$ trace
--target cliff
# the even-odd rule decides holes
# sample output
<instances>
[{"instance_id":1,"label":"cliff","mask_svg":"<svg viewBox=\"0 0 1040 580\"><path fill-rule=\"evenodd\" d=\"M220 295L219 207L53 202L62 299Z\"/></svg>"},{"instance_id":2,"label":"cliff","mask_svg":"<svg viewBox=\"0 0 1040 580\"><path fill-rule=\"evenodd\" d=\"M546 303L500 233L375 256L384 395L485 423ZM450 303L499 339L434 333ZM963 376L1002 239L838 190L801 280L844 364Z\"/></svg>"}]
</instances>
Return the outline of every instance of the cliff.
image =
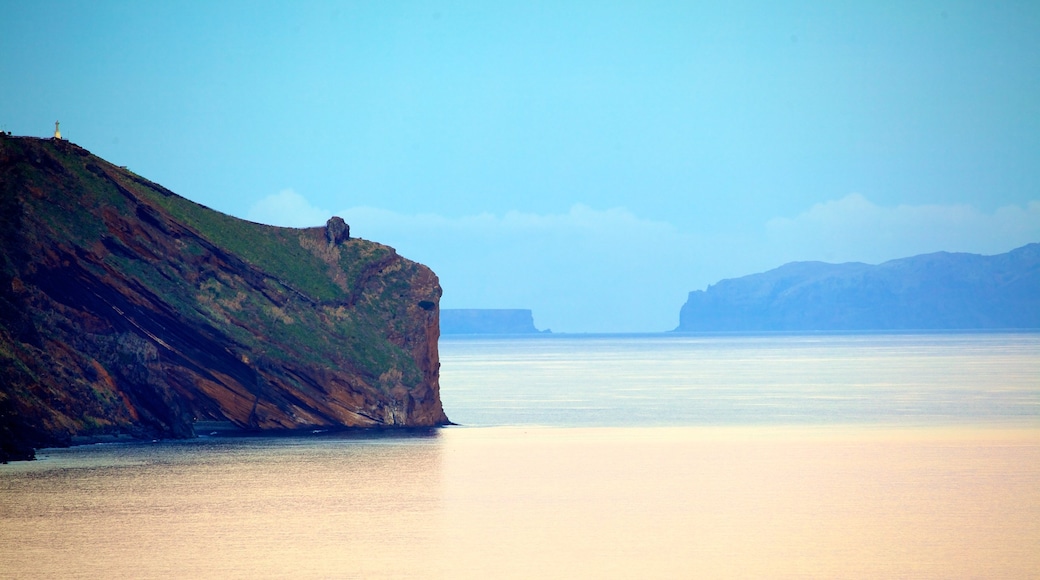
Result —
<instances>
[{"instance_id":1,"label":"cliff","mask_svg":"<svg viewBox=\"0 0 1040 580\"><path fill-rule=\"evenodd\" d=\"M193 437L195 421L225 421L247 430L273 430L322 427L432 426L448 423L439 398L439 281L430 269L401 257L390 247L349 237L349 226L335 217L324 227L304 229L279 228L243 221L200 206L66 141L4 136L0 136L0 425L0 460L31 458L36 447L67 444L76 436Z\"/></svg>"},{"instance_id":2,"label":"cliff","mask_svg":"<svg viewBox=\"0 0 1040 580\"><path fill-rule=\"evenodd\" d=\"M691 292L680 313L679 331L907 330L998 329L1040 329L1040 244L1033 243L1004 254L991 256L942 252L895 260L878 265L857 263L831 264L816 262L791 263L771 271L719 282L706 290Z\"/></svg>"},{"instance_id":3,"label":"cliff","mask_svg":"<svg viewBox=\"0 0 1040 580\"><path fill-rule=\"evenodd\" d=\"M522 309L443 309L441 313L441 328L443 334L524 334L541 332L534 326L532 310Z\"/></svg>"}]
</instances>

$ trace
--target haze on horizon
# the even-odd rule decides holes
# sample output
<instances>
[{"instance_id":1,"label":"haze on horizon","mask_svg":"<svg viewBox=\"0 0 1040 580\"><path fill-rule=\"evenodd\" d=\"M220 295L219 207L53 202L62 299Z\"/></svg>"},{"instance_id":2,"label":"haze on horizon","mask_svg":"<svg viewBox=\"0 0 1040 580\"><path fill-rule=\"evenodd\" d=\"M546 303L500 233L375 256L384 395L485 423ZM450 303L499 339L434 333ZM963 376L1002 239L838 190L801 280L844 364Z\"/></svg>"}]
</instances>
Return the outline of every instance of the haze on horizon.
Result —
<instances>
[{"instance_id":1,"label":"haze on horizon","mask_svg":"<svg viewBox=\"0 0 1040 580\"><path fill-rule=\"evenodd\" d=\"M674 328L688 291L797 260L878 262L933 251L1000 253L1040 239L1040 5L1033 3L931 2L787 3L749 2L338 2L254 3L0 2L0 129L19 135L49 136L59 119L64 137L202 204L246 219L286 226L318 226L335 213L350 222L353 235L378 241L432 267L442 279L444 308L531 308L537 327L569 332L659 331Z\"/></svg>"}]
</instances>

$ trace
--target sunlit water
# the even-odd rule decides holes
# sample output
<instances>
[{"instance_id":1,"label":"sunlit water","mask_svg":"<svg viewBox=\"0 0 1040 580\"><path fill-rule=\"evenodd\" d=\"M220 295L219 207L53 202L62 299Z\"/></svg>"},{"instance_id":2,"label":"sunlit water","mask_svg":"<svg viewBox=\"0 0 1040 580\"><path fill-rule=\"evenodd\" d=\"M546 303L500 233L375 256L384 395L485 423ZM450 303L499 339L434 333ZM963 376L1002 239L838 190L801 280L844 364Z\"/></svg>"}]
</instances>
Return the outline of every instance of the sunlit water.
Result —
<instances>
[{"instance_id":1,"label":"sunlit water","mask_svg":"<svg viewBox=\"0 0 1040 580\"><path fill-rule=\"evenodd\" d=\"M329 433L293 438L202 438L190 441L100 445L42 452L40 461L0 466L0 578L166 578L299 578L444 577L473 578L799 577L1030 578L1040 574L1040 334L978 334L972 335L565 337L442 340L442 397L450 417L464 426L400 437L360 437Z\"/></svg>"}]
</instances>

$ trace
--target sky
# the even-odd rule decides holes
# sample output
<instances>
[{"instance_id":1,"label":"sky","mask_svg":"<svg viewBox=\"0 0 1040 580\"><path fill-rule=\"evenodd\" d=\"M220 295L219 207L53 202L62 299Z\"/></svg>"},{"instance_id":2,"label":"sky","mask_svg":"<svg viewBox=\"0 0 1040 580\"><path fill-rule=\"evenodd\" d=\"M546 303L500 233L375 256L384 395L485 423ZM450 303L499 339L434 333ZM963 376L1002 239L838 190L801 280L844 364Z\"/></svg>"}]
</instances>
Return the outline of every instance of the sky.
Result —
<instances>
[{"instance_id":1,"label":"sky","mask_svg":"<svg viewBox=\"0 0 1040 580\"><path fill-rule=\"evenodd\" d=\"M58 119L65 138L197 202L244 219L293 227L317 226L335 214L350 223L352 235L384 243L435 270L444 289L441 308L532 308L537 327L558 332L653 332L674 329L688 292L800 260L874 262L938 251L997 254L1040 239L1040 2L718 2L590 1L154 2L0 0L0 129L19 135L50 136Z\"/></svg>"}]
</instances>

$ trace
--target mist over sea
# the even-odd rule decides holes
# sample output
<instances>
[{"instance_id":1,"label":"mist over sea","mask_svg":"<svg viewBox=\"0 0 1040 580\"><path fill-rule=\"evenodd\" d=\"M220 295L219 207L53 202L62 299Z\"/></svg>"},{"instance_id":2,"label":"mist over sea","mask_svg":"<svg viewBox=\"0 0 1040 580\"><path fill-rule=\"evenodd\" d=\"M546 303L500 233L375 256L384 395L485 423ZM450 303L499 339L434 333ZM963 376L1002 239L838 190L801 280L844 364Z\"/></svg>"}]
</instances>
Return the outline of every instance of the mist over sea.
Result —
<instances>
[{"instance_id":1,"label":"mist over sea","mask_svg":"<svg viewBox=\"0 0 1040 580\"><path fill-rule=\"evenodd\" d=\"M513 425L629 427L674 426L859 425L902 425L1023 424L1040 427L1040 334L935 333L931 334L798 334L764 333L756 335L724 334L571 335L503 338L442 337L444 405L453 421L466 425Z\"/></svg>"},{"instance_id":2,"label":"mist over sea","mask_svg":"<svg viewBox=\"0 0 1040 580\"><path fill-rule=\"evenodd\" d=\"M573 578L774 577L1036 577L1040 568L1040 333L949 334L578 335L488 338L442 337L442 400L456 427L397 435L318 433L302 437L201 437L195 440L103 445L41 451L39 461L0 466L0 578L333 577Z\"/></svg>"}]
</instances>

